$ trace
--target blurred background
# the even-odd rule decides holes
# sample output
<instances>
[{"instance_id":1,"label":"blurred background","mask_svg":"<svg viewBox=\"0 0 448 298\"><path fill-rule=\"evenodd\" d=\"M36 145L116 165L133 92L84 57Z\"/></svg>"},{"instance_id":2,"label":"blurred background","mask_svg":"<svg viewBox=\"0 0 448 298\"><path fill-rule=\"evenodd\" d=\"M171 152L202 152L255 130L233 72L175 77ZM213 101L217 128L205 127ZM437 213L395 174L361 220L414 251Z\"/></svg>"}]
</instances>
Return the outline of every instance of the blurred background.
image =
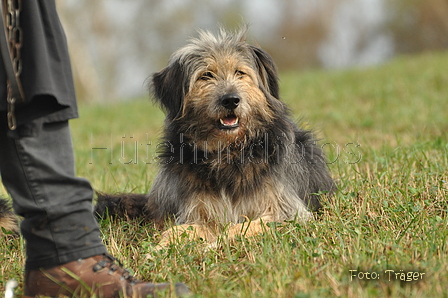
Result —
<instances>
[{"instance_id":1,"label":"blurred background","mask_svg":"<svg viewBox=\"0 0 448 298\"><path fill-rule=\"evenodd\" d=\"M88 102L109 102L138 97L146 94L146 80L150 74L161 69L166 65L171 53L195 36L198 29L205 29L217 32L220 24L229 29L234 29L245 23L250 24L249 40L252 44L259 45L272 55L280 71L303 70L314 68L338 68L359 67L377 64L397 55L448 49L448 0L222 0L216 1L206 0L65 0L57 2L62 21L68 38L79 101Z\"/></svg>"}]
</instances>

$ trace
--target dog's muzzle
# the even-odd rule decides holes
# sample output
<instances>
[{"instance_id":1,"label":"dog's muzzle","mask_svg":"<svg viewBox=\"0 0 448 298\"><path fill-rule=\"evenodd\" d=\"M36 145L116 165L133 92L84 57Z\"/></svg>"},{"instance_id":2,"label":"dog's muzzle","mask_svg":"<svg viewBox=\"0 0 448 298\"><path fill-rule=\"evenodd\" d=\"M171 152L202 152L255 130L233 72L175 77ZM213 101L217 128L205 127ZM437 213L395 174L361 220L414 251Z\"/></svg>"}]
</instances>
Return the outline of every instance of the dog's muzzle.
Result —
<instances>
[{"instance_id":1,"label":"dog's muzzle","mask_svg":"<svg viewBox=\"0 0 448 298\"><path fill-rule=\"evenodd\" d=\"M241 99L240 98L237 94L233 93L229 93L224 95L220 98L220 103L222 107L223 107L229 111L228 115L219 119L219 121L218 125L220 129L234 129L239 127L239 119L233 112L239 105Z\"/></svg>"}]
</instances>

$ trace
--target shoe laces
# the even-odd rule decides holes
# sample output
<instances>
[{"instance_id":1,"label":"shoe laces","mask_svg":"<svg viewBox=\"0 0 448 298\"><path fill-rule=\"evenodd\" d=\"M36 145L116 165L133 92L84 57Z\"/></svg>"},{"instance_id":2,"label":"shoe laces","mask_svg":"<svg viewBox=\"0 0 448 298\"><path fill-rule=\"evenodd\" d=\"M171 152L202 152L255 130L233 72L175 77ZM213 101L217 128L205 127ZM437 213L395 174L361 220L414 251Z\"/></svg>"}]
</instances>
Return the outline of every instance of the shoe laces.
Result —
<instances>
[{"instance_id":1,"label":"shoe laces","mask_svg":"<svg viewBox=\"0 0 448 298\"><path fill-rule=\"evenodd\" d=\"M104 258L96 263L93 267L93 272L97 272L107 267L109 267L109 274L111 274L120 269L124 272L121 273L123 279L128 281L132 283L136 283L139 281L134 280L133 276L131 275L129 271L124 268L123 269L123 264L117 259L111 255L106 253L102 255L104 256Z\"/></svg>"}]
</instances>

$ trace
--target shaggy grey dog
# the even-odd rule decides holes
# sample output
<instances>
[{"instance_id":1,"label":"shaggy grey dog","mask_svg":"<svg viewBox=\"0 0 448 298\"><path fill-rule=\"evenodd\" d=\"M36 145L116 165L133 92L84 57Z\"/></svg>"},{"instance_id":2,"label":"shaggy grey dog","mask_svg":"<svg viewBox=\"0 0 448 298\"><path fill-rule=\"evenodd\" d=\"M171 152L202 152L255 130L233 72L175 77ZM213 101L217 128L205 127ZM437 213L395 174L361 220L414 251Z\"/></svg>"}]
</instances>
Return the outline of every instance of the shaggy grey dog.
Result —
<instances>
[{"instance_id":1,"label":"shaggy grey dog","mask_svg":"<svg viewBox=\"0 0 448 298\"><path fill-rule=\"evenodd\" d=\"M186 231L192 236L214 241L223 227L227 227L228 236L232 237L244 231L245 235L253 235L263 231L263 222L281 221L293 219L306 220L313 218L311 211L320 208L319 193L333 193L335 185L328 171L324 156L310 132L299 128L290 118L288 108L279 98L279 88L276 68L272 59L265 51L246 42L246 29L232 34L222 29L218 37L208 32L201 32L199 37L173 54L167 67L152 76L152 89L155 99L166 112L164 142L161 146L160 159L161 168L148 195L99 196L97 211L102 214L107 207L109 214L127 214L131 217L143 215L155 223L163 225L169 217L174 218L177 226L165 232L162 242L166 243L176 235Z\"/></svg>"}]
</instances>

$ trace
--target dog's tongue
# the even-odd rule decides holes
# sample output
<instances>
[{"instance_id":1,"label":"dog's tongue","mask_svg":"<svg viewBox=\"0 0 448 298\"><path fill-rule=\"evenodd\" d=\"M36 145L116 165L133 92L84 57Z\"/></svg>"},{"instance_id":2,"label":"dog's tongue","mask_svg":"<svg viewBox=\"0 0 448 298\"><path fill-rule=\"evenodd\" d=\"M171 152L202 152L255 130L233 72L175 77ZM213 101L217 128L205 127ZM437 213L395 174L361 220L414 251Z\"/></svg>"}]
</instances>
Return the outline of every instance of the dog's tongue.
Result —
<instances>
[{"instance_id":1,"label":"dog's tongue","mask_svg":"<svg viewBox=\"0 0 448 298\"><path fill-rule=\"evenodd\" d=\"M238 118L234 116L231 116L223 118L222 117L221 122L222 124L227 126L231 126L237 124L238 122Z\"/></svg>"},{"instance_id":2,"label":"dog's tongue","mask_svg":"<svg viewBox=\"0 0 448 298\"><path fill-rule=\"evenodd\" d=\"M223 123L226 125L234 125L236 122L236 117L227 117L223 119Z\"/></svg>"}]
</instances>

